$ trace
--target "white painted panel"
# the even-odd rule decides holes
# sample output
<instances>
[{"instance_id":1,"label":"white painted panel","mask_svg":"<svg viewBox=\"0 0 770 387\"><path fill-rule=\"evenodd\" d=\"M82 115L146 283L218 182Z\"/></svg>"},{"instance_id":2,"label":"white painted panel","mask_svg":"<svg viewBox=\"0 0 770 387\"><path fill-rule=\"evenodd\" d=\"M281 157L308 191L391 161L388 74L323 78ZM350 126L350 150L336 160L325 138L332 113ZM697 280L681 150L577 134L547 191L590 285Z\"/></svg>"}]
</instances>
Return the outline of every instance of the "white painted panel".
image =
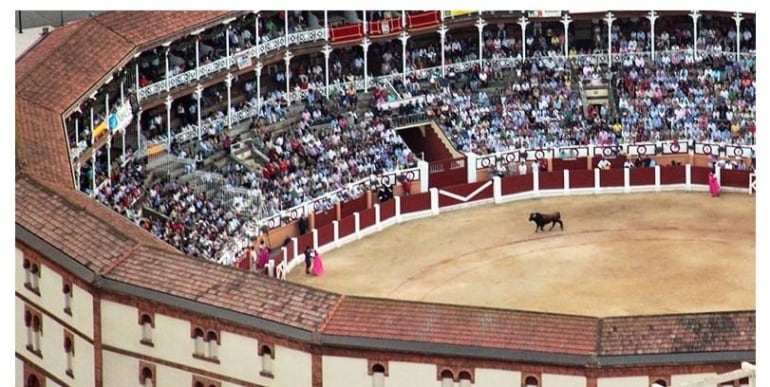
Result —
<instances>
[{"instance_id":1,"label":"white painted panel","mask_svg":"<svg viewBox=\"0 0 770 387\"><path fill-rule=\"evenodd\" d=\"M674 387L689 383L700 382L708 377L712 377L718 375L715 373L700 373L696 374L689 374L671 375L671 385Z\"/></svg>"},{"instance_id":2,"label":"white painted panel","mask_svg":"<svg viewBox=\"0 0 770 387\"><path fill-rule=\"evenodd\" d=\"M112 352L104 349L102 359L103 386L139 386L139 360ZM184 384L177 384L181 386L190 384L190 379ZM169 384L157 384L160 386ZM157 378L156 381L161 382Z\"/></svg>"},{"instance_id":3,"label":"white painted panel","mask_svg":"<svg viewBox=\"0 0 770 387\"><path fill-rule=\"evenodd\" d=\"M323 381L323 386L372 386L372 376L368 375L368 360L360 358L329 356L324 356L322 361ZM389 378L386 378L386 386L390 382Z\"/></svg>"},{"instance_id":4,"label":"white painted panel","mask_svg":"<svg viewBox=\"0 0 770 387\"><path fill-rule=\"evenodd\" d=\"M582 376L562 375L550 374L544 373L541 377L541 387L586 387L586 377Z\"/></svg>"},{"instance_id":5,"label":"white painted panel","mask_svg":"<svg viewBox=\"0 0 770 387\"><path fill-rule=\"evenodd\" d=\"M651 383L649 376L634 376L630 377L615 377L599 378L597 381L597 387L649 387Z\"/></svg>"},{"instance_id":6,"label":"white painted panel","mask_svg":"<svg viewBox=\"0 0 770 387\"><path fill-rule=\"evenodd\" d=\"M475 372L475 380L474 387L521 387L521 372L515 371L499 370L491 369L477 368Z\"/></svg>"},{"instance_id":7,"label":"white painted panel","mask_svg":"<svg viewBox=\"0 0 770 387\"><path fill-rule=\"evenodd\" d=\"M275 348L275 357L273 365L273 369L274 379L262 378L258 379L258 383L276 386L311 387L312 358L311 354L304 352L276 345Z\"/></svg>"},{"instance_id":8,"label":"white painted panel","mask_svg":"<svg viewBox=\"0 0 770 387\"><path fill-rule=\"evenodd\" d=\"M240 380L252 381L257 379L261 370L261 359L258 355L258 342L256 339L223 331L221 334L221 343L218 356L220 360L220 372Z\"/></svg>"},{"instance_id":9,"label":"white painted panel","mask_svg":"<svg viewBox=\"0 0 770 387\"><path fill-rule=\"evenodd\" d=\"M437 378L436 364L405 362L389 362L389 376L385 382L386 387L397 386L441 387L441 383Z\"/></svg>"}]
</instances>

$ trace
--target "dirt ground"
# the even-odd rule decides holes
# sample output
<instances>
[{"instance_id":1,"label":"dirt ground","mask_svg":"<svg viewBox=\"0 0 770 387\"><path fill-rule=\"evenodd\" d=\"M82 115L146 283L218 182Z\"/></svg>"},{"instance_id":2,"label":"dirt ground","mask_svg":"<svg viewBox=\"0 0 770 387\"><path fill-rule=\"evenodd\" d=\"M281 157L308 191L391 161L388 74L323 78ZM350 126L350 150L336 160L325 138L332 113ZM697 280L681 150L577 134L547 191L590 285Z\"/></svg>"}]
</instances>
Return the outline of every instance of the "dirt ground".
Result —
<instances>
[{"instance_id":1,"label":"dirt ground","mask_svg":"<svg viewBox=\"0 0 770 387\"><path fill-rule=\"evenodd\" d=\"M538 199L450 211L439 216L402 223L324 254L325 274L320 277L307 276L302 265L291 271L288 280L338 293L365 296L598 316L608 316L755 309L755 196L729 192L716 199L704 192L656 193L576 196ZM566 229L534 233L534 224L527 221L530 211L550 212L561 211Z\"/></svg>"}]
</instances>

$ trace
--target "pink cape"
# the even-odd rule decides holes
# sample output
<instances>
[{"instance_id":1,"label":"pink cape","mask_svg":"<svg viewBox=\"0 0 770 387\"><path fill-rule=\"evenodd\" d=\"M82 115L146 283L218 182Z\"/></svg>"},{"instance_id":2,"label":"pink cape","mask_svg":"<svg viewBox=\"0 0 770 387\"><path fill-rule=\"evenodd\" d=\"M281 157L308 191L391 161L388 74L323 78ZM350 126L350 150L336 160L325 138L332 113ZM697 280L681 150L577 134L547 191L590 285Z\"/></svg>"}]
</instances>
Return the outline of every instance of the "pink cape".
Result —
<instances>
[{"instance_id":1,"label":"pink cape","mask_svg":"<svg viewBox=\"0 0 770 387\"><path fill-rule=\"evenodd\" d=\"M257 267L262 268L266 266L269 260L269 251L266 247L260 251L259 255L259 259L257 265Z\"/></svg>"},{"instance_id":2,"label":"pink cape","mask_svg":"<svg viewBox=\"0 0 770 387\"><path fill-rule=\"evenodd\" d=\"M710 192L713 198L714 197L719 196L721 189L720 185L717 179L714 174L709 174L709 175L708 179Z\"/></svg>"},{"instance_id":3,"label":"pink cape","mask_svg":"<svg viewBox=\"0 0 770 387\"><path fill-rule=\"evenodd\" d=\"M324 270L323 264L321 256L317 251L314 260L313 258L312 270L313 274L317 276L321 276L323 274Z\"/></svg>"}]
</instances>

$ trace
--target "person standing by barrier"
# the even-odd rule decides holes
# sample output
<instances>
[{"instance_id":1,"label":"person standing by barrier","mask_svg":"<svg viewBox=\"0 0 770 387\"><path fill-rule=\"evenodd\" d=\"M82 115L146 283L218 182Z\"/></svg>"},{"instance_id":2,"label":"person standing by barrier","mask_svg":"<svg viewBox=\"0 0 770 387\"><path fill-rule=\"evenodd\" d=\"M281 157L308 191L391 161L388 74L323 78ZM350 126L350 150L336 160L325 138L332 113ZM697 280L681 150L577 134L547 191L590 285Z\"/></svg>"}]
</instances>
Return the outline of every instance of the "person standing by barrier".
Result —
<instances>
[{"instance_id":1,"label":"person standing by barrier","mask_svg":"<svg viewBox=\"0 0 770 387\"><path fill-rule=\"evenodd\" d=\"M313 259L313 249L308 244L304 252L305 257L306 273L307 275L311 274L311 267Z\"/></svg>"},{"instance_id":2,"label":"person standing by barrier","mask_svg":"<svg viewBox=\"0 0 770 387\"><path fill-rule=\"evenodd\" d=\"M708 178L710 192L713 198L714 197L719 197L721 188L719 182L714 173L715 172L710 172Z\"/></svg>"}]
</instances>

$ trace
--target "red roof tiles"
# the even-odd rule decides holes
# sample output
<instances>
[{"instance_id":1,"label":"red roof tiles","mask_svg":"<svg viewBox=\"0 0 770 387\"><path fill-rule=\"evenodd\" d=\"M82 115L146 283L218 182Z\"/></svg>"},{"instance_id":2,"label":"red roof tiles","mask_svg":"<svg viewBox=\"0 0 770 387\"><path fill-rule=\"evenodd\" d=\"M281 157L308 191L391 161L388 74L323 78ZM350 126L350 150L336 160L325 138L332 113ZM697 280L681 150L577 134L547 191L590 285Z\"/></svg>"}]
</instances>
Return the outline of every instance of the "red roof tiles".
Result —
<instances>
[{"instance_id":1,"label":"red roof tiles","mask_svg":"<svg viewBox=\"0 0 770 387\"><path fill-rule=\"evenodd\" d=\"M755 311L744 312L731 312L673 315L640 316L609 318L603 319L601 329L601 350L598 355L631 355L731 351L755 351L756 331Z\"/></svg>"},{"instance_id":2,"label":"red roof tiles","mask_svg":"<svg viewBox=\"0 0 770 387\"><path fill-rule=\"evenodd\" d=\"M198 28L211 25L219 22L230 16L236 16L244 11L113 11L102 13L94 18L100 23L108 27L118 35L138 46L147 46L153 43L159 44L163 40L173 39L175 35Z\"/></svg>"},{"instance_id":3,"label":"red roof tiles","mask_svg":"<svg viewBox=\"0 0 770 387\"><path fill-rule=\"evenodd\" d=\"M69 187L74 185L69 158L69 152L62 122L60 115L25 99L17 97L15 109L16 123L16 153L17 163L21 163L20 167L29 173L58 185Z\"/></svg>"},{"instance_id":4,"label":"red roof tiles","mask_svg":"<svg viewBox=\"0 0 770 387\"><path fill-rule=\"evenodd\" d=\"M430 343L463 345L529 351L547 352L563 354L585 354L595 351L597 334L597 318L575 316L445 305L353 297L345 297L323 329L323 334L379 339L389 339Z\"/></svg>"}]
</instances>

